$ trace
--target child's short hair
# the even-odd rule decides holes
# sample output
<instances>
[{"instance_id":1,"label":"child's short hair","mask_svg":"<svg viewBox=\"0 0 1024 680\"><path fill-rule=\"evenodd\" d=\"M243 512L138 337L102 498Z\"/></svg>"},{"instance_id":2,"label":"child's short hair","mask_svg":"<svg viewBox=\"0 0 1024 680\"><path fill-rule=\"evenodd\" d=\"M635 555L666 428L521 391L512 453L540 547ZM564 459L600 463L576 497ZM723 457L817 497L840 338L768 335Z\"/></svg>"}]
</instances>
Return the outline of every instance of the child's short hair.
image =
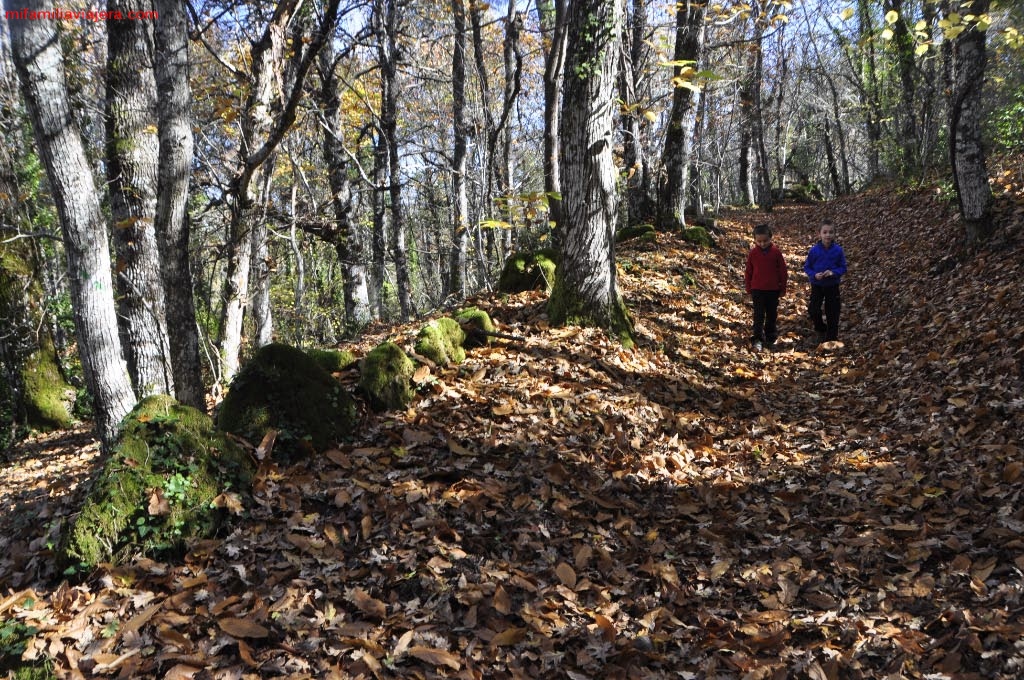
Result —
<instances>
[{"instance_id":1,"label":"child's short hair","mask_svg":"<svg viewBox=\"0 0 1024 680\"><path fill-rule=\"evenodd\" d=\"M753 235L756 236L761 235L765 235L771 237L773 234L771 227L767 224L757 224L753 229Z\"/></svg>"}]
</instances>

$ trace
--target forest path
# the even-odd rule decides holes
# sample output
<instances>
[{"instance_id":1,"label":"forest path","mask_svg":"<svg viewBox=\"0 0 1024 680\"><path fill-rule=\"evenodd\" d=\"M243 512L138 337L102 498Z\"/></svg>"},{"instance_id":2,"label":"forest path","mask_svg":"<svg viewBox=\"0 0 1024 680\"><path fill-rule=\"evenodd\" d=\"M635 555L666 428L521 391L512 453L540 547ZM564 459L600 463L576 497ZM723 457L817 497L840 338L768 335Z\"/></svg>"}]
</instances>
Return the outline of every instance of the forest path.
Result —
<instances>
[{"instance_id":1,"label":"forest path","mask_svg":"<svg viewBox=\"0 0 1024 680\"><path fill-rule=\"evenodd\" d=\"M718 248L702 249L662 233L654 244L624 243L617 254L623 294L635 316L639 347L627 352L598 330L549 327L542 292L474 298L514 340L472 350L462 365L432 369L407 411L369 414L351 442L258 479L253 501L225 536L192 546L188 554L99 569L69 587L53 569L43 525L27 522L0 547L0 618L32 622L39 630L29 650L50 655L65 675L99 667L124 677L625 678L805 679L912 678L1018 678L1024 665L1024 565L1022 349L1024 345L1024 239L1018 222L981 254L956 248L957 226L947 207L926 194L875 192L815 206L778 206L771 214L737 211L724 214ZM750 306L741 284L751 225L770 221L789 264L792 284L782 307L779 350L755 353L748 345ZM849 260L839 347L820 350L812 342L800 265L824 214L835 220ZM375 328L351 348L362 354L385 338L410 346L420 325ZM39 490L51 484L51 519L71 511L56 489L61 470L36 469L28 478ZM33 453L23 449L13 460L29 469Z\"/></svg>"}]
</instances>

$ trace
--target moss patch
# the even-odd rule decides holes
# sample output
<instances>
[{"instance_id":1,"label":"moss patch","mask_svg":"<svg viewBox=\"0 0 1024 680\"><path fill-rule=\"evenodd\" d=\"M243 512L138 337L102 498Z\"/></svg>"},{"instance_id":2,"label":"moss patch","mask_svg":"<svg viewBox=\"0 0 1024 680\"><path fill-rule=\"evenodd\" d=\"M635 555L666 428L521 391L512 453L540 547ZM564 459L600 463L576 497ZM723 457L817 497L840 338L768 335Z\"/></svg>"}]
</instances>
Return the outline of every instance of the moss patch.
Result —
<instances>
[{"instance_id":1,"label":"moss patch","mask_svg":"<svg viewBox=\"0 0 1024 680\"><path fill-rule=\"evenodd\" d=\"M341 372L357 361L356 357L351 351L343 350L309 349L304 352L329 373Z\"/></svg>"},{"instance_id":2,"label":"moss patch","mask_svg":"<svg viewBox=\"0 0 1024 680\"><path fill-rule=\"evenodd\" d=\"M125 419L121 436L90 492L82 510L62 539L62 555L68 563L82 563L91 567L101 562L119 563L138 555L155 554L180 548L188 539L212 536L228 514L215 506L215 500L226 492L236 493L248 489L253 473L253 463L247 453L213 428L212 419L196 409L180 404L167 395L154 395L143 400ZM235 500L227 505L240 509L240 497L232 496Z\"/></svg>"},{"instance_id":3,"label":"moss patch","mask_svg":"<svg viewBox=\"0 0 1024 680\"><path fill-rule=\"evenodd\" d=\"M539 251L527 253L517 253L511 256L506 262L498 282L498 291L505 293L515 293L530 290L552 290L555 280L557 264L559 259L558 253L551 249L544 249Z\"/></svg>"},{"instance_id":4,"label":"moss patch","mask_svg":"<svg viewBox=\"0 0 1024 680\"><path fill-rule=\"evenodd\" d=\"M682 236L685 241L698 245L702 247L710 248L715 246L715 242L713 238L706 228L702 226L691 226L685 228L682 232Z\"/></svg>"},{"instance_id":5,"label":"moss patch","mask_svg":"<svg viewBox=\"0 0 1024 680\"><path fill-rule=\"evenodd\" d=\"M243 437L257 445L269 429L279 431L274 454L292 455L309 452L310 446L316 451L322 451L349 436L355 426L356 414L353 399L319 362L301 350L287 345L274 343L260 348L249 362L244 365L235 378L220 408L217 423L220 428Z\"/></svg>"},{"instance_id":6,"label":"moss patch","mask_svg":"<svg viewBox=\"0 0 1024 680\"><path fill-rule=\"evenodd\" d=\"M465 360L466 356L463 346L466 336L459 323L454 319L447 317L443 317L427 323L420 331L414 348L416 353L431 360L440 366L446 366L450 364L458 364Z\"/></svg>"},{"instance_id":7,"label":"moss patch","mask_svg":"<svg viewBox=\"0 0 1024 680\"><path fill-rule=\"evenodd\" d=\"M491 343L492 337L487 333L494 333L497 329L487 312L474 306L462 310L456 313L455 317L466 332L466 337L463 343L463 347L468 348L480 347Z\"/></svg>"},{"instance_id":8,"label":"moss patch","mask_svg":"<svg viewBox=\"0 0 1024 680\"><path fill-rule=\"evenodd\" d=\"M616 243L621 243L632 240L638 239L645 243L649 242L651 243L656 242L656 232L654 226L650 224L642 224L640 225L630 226L616 231L615 236Z\"/></svg>"},{"instance_id":9,"label":"moss patch","mask_svg":"<svg viewBox=\"0 0 1024 680\"><path fill-rule=\"evenodd\" d=\"M361 390L376 411L406 408L416 394L412 386L412 377L415 371L415 365L402 349L392 342L385 342L373 349L362 362L359 386Z\"/></svg>"},{"instance_id":10,"label":"moss patch","mask_svg":"<svg viewBox=\"0 0 1024 680\"><path fill-rule=\"evenodd\" d=\"M60 372L55 351L51 346L35 350L28 358L22 369L21 376L24 387L23 402L28 426L36 430L47 431L69 428L73 424L68 405L74 402L75 391L64 379Z\"/></svg>"}]
</instances>

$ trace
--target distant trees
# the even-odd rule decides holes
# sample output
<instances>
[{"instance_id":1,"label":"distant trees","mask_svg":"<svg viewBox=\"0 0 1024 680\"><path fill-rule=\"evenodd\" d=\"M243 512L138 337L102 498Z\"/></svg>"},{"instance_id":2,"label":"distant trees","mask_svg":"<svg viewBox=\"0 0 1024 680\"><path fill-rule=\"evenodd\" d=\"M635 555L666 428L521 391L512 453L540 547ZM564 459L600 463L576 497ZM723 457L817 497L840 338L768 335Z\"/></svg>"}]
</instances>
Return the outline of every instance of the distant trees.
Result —
<instances>
[{"instance_id":1,"label":"distant trees","mask_svg":"<svg viewBox=\"0 0 1024 680\"><path fill-rule=\"evenodd\" d=\"M872 0L814 5L768 0L745 3L555 0L500 7L457 0L348 2L343 0L183 3L172 0L111 0L111 8L158 10L157 20L102 23L9 21L22 75L42 72L4 112L30 110L46 178L33 193L33 205L55 205L65 231L58 245L47 228L19 228L18 238L32 239L40 274L55 305L73 301L84 371L108 434L126 402L151 391L171 391L188 404L203 405L207 386L228 381L250 349L274 337L296 344L329 345L379 319L406 319L489 286L512 249L554 246L563 252L561 274L551 300L553 318L628 332L628 318L616 291L612 233L624 222L649 222L663 229L680 228L692 215L733 202L769 207L780 195L835 197L884 178L952 177L971 241L993 230L985 160L991 144L1014 147L1024 82L1018 51L1024 44L1008 13L980 0L963 7L915 0ZM70 278L48 275L67 248ZM44 221L45 210L22 210L21 225ZM28 167L32 155L16 149L10 167ZM113 263L101 260L108 242L118 254Z\"/></svg>"}]
</instances>

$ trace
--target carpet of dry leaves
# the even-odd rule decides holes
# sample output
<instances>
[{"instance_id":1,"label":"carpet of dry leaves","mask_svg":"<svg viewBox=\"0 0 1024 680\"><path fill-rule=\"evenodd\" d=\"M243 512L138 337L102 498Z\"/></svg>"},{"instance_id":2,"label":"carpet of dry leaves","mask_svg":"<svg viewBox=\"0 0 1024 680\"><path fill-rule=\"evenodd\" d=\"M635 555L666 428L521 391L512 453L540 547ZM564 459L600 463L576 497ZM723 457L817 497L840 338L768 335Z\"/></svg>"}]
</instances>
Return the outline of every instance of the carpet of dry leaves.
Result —
<instances>
[{"instance_id":1,"label":"carpet of dry leaves","mask_svg":"<svg viewBox=\"0 0 1024 680\"><path fill-rule=\"evenodd\" d=\"M876 191L818 206L781 206L770 214L729 213L717 250L701 250L662 234L655 245L625 244L619 255L622 290L636 317L640 348L625 352L596 331L548 326L540 294L476 299L513 339L472 351L465 364L421 376L420 398L407 412L368 417L359 438L295 468L263 470L246 513L227 536L196 545L180 560L134 562L69 584L54 573L47 547L54 525L74 507L72 489L96 458L83 431L30 442L0 474L0 621L17 619L39 629L25 656L54 658L58 677L185 678L804 678L819 680L870 678L1017 678L1024 675L1024 384L1024 208L1004 197L999 213L1006 226L983 250L966 250L952 209L930 193ZM781 340L775 351L756 353L747 345L749 305L741 284L749 227L770 220L795 281L782 305ZM835 220L851 266L844 284L842 345L816 347L804 311L803 257L824 215ZM416 327L378 329L354 349L361 353L385 337L408 343Z\"/></svg>"}]
</instances>

